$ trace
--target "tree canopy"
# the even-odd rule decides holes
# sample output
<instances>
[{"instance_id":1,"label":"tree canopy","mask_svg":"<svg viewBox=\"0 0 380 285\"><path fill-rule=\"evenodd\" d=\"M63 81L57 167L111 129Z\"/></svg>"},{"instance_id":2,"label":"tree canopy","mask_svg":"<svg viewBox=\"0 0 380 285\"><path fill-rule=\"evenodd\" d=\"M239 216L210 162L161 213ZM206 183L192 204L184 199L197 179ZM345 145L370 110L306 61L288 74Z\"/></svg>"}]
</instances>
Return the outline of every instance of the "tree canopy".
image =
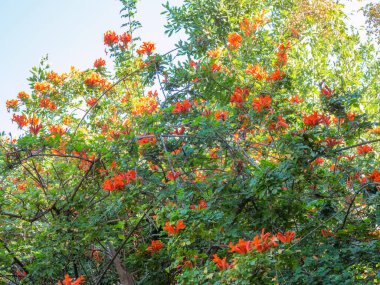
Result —
<instances>
[{"instance_id":1,"label":"tree canopy","mask_svg":"<svg viewBox=\"0 0 380 285\"><path fill-rule=\"evenodd\" d=\"M140 24L135 18L137 0L121 0L125 32L118 34L110 30L104 33L104 44L115 66L111 71L102 57L94 61L94 66L82 71L72 67L68 73L58 74L42 59L40 65L31 69L30 92L21 91L15 99L6 101L13 122L23 131L17 139L4 133L1 138L0 167L0 280L2 284L233 284L380 284L380 164L378 147L380 141L379 64L378 47L360 40L357 32L347 26L341 4L331 0L184 0L181 6L163 5L168 36L183 30L187 36L176 44L176 48L164 54L155 53L155 43L135 35Z\"/></svg>"}]
</instances>

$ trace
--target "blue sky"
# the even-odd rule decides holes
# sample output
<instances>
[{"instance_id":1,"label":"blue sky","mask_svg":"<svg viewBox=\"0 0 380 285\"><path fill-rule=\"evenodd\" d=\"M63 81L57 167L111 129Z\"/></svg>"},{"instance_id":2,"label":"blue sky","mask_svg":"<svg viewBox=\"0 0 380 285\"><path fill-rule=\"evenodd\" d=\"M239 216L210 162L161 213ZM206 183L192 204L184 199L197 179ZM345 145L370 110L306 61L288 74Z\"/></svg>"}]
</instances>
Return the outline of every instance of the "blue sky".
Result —
<instances>
[{"instance_id":1,"label":"blue sky","mask_svg":"<svg viewBox=\"0 0 380 285\"><path fill-rule=\"evenodd\" d=\"M0 47L0 131L16 131L16 126L10 122L10 114L5 111L5 100L15 98L18 92L23 90L28 92L27 78L31 67L38 64L41 57L48 54L50 63L56 72L66 72L73 65L80 69L91 67L95 58L104 57L103 33L110 29L119 32L124 30L120 28L123 22L119 15L119 11L122 6L118 0L18 0L1 0L0 7L0 33L2 40ZM139 32L143 40L156 42L159 52L166 52L173 48L177 38L167 38L164 33L165 17L161 15L163 0L140 0L138 7L138 18L144 27ZM346 12L355 11L364 3L359 4L357 0L348 1ZM360 14L355 13L351 18L351 22L357 26L363 24L364 20ZM170 0L169 2L174 5L180 4L183 0Z\"/></svg>"},{"instance_id":2,"label":"blue sky","mask_svg":"<svg viewBox=\"0 0 380 285\"><path fill-rule=\"evenodd\" d=\"M94 59L101 57L106 58L104 51L103 38L103 33L110 29L119 32L124 31L120 26L124 23L118 14L123 5L117 0L32 0L1 0L0 7L0 34L2 38L0 49L0 131L16 131L16 125L11 123L10 116L5 107L6 100L16 98L18 92L23 90L28 91L27 77L32 66L38 65L42 56L48 54L52 68L58 72L67 72L73 64L81 70L92 66ZM139 32L142 40L157 42L157 50L163 52L168 51L173 48L176 40L167 38L164 33L165 16L159 14L162 10L162 0L141 0L138 6L139 14L138 20L142 21L143 27ZM177 6L182 0L171 0L170 3Z\"/></svg>"}]
</instances>

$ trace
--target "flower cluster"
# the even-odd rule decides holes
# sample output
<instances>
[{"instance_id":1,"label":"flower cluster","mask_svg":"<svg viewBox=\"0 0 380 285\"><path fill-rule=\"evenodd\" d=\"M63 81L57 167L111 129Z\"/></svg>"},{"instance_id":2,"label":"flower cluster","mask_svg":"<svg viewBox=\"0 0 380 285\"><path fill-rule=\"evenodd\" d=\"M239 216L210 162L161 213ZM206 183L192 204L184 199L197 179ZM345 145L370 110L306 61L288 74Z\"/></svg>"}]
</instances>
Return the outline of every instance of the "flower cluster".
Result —
<instances>
[{"instance_id":1,"label":"flower cluster","mask_svg":"<svg viewBox=\"0 0 380 285\"><path fill-rule=\"evenodd\" d=\"M118 36L115 31L110 30L104 33L104 44L107 46L113 46L119 43L119 47L122 49L126 49L127 48L129 43L132 42L132 38L131 34L125 32L122 34Z\"/></svg>"},{"instance_id":2,"label":"flower cluster","mask_svg":"<svg viewBox=\"0 0 380 285\"><path fill-rule=\"evenodd\" d=\"M269 109L270 107L271 101L272 101L270 96L268 95L263 95L257 98L254 98L252 104L253 108L258 112L260 112L264 109Z\"/></svg>"},{"instance_id":3,"label":"flower cluster","mask_svg":"<svg viewBox=\"0 0 380 285\"><path fill-rule=\"evenodd\" d=\"M312 114L303 116L303 121L305 125L314 127L320 124L323 124L328 125L331 123L330 118L328 115L322 114L318 114L317 110L316 112L315 110Z\"/></svg>"},{"instance_id":4,"label":"flower cluster","mask_svg":"<svg viewBox=\"0 0 380 285\"><path fill-rule=\"evenodd\" d=\"M58 73L51 71L49 72L48 72L46 76L49 81L56 85L59 84L63 84L68 75L64 74L59 75Z\"/></svg>"},{"instance_id":5,"label":"flower cluster","mask_svg":"<svg viewBox=\"0 0 380 285\"><path fill-rule=\"evenodd\" d=\"M147 251L151 253L153 253L159 251L163 248L164 248L165 245L159 240L152 240L150 246L148 246Z\"/></svg>"},{"instance_id":6,"label":"flower cluster","mask_svg":"<svg viewBox=\"0 0 380 285\"><path fill-rule=\"evenodd\" d=\"M228 45L230 49L235 50L233 49L238 49L241 45L242 39L241 35L240 35L237 33L230 33L232 34L228 34Z\"/></svg>"},{"instance_id":7,"label":"flower cluster","mask_svg":"<svg viewBox=\"0 0 380 285\"><path fill-rule=\"evenodd\" d=\"M132 114L135 115L147 114L148 113L150 114L156 111L158 107L157 94L157 92L148 92L147 96L139 97L141 98L136 98L132 100L133 106Z\"/></svg>"},{"instance_id":8,"label":"flower cluster","mask_svg":"<svg viewBox=\"0 0 380 285\"><path fill-rule=\"evenodd\" d=\"M151 42L143 42L143 43L140 47L136 52L141 55L146 54L151 54L155 49L155 44Z\"/></svg>"},{"instance_id":9,"label":"flower cluster","mask_svg":"<svg viewBox=\"0 0 380 285\"><path fill-rule=\"evenodd\" d=\"M368 153L373 151L374 148L372 146L368 145L361 145L363 146L358 146L357 149L358 154L360 155L364 155Z\"/></svg>"},{"instance_id":10,"label":"flower cluster","mask_svg":"<svg viewBox=\"0 0 380 285\"><path fill-rule=\"evenodd\" d=\"M93 87L97 87L97 86L102 88L105 89L109 88L111 85L111 84L106 78L102 77L99 73L93 72L85 79L84 83L88 86Z\"/></svg>"},{"instance_id":11,"label":"flower cluster","mask_svg":"<svg viewBox=\"0 0 380 285\"><path fill-rule=\"evenodd\" d=\"M34 89L37 91L43 92L48 90L52 87L51 86L48 82L37 82L36 84L35 82Z\"/></svg>"},{"instance_id":12,"label":"flower cluster","mask_svg":"<svg viewBox=\"0 0 380 285\"><path fill-rule=\"evenodd\" d=\"M93 66L95 67L93 68L99 69L104 66L106 65L106 61L104 59L100 58L99 58L95 60Z\"/></svg>"},{"instance_id":13,"label":"flower cluster","mask_svg":"<svg viewBox=\"0 0 380 285\"><path fill-rule=\"evenodd\" d=\"M266 251L272 247L277 247L280 245L276 242L279 240L284 243L288 243L292 242L296 234L293 232L289 231L285 233L278 233L277 235L273 235L269 232L265 232L263 228L261 234L257 235L251 240L239 239L238 243L234 245L231 241L229 244L229 248L230 248L229 252L233 253L237 253L243 255L252 252L254 249L261 253ZM215 254L213 260L217 265L220 270L223 270L231 268L235 265L232 264L228 264L226 258L221 259L218 255Z\"/></svg>"},{"instance_id":14,"label":"flower cluster","mask_svg":"<svg viewBox=\"0 0 380 285\"><path fill-rule=\"evenodd\" d=\"M113 31L110 30L104 33L104 44L108 46L110 46L114 44L117 44L119 40L119 38L116 33L117 32Z\"/></svg>"},{"instance_id":15,"label":"flower cluster","mask_svg":"<svg viewBox=\"0 0 380 285\"><path fill-rule=\"evenodd\" d=\"M41 99L40 103L40 107L42 108L46 108L51 110L52 111L56 110L57 108L57 107L53 101L52 101L48 98L43 98L45 99Z\"/></svg>"},{"instance_id":16,"label":"flower cluster","mask_svg":"<svg viewBox=\"0 0 380 285\"><path fill-rule=\"evenodd\" d=\"M250 74L251 75L257 80L264 80L268 78L268 72L266 72L259 64L251 65L253 64L248 64L246 70L245 69L246 74Z\"/></svg>"},{"instance_id":17,"label":"flower cluster","mask_svg":"<svg viewBox=\"0 0 380 285\"><path fill-rule=\"evenodd\" d=\"M14 109L18 107L19 101L16 99L10 99L12 100L7 100L6 103L6 108L9 109Z\"/></svg>"},{"instance_id":18,"label":"flower cluster","mask_svg":"<svg viewBox=\"0 0 380 285\"><path fill-rule=\"evenodd\" d=\"M213 262L216 263L216 264L220 270L224 270L235 267L234 266L234 263L230 264L227 262L227 258L225 256L223 259L218 256L219 255L215 254L213 256Z\"/></svg>"},{"instance_id":19,"label":"flower cluster","mask_svg":"<svg viewBox=\"0 0 380 285\"><path fill-rule=\"evenodd\" d=\"M111 178L104 181L102 185L102 188L107 191L111 191L120 190L124 189L125 186L132 182L136 180L136 172L133 170L129 170L129 171L116 174Z\"/></svg>"},{"instance_id":20,"label":"flower cluster","mask_svg":"<svg viewBox=\"0 0 380 285\"><path fill-rule=\"evenodd\" d=\"M173 114L178 113L184 112L188 111L191 107L191 104L189 100L185 100L182 102L176 102L175 107L172 111Z\"/></svg>"},{"instance_id":21,"label":"flower cluster","mask_svg":"<svg viewBox=\"0 0 380 285\"><path fill-rule=\"evenodd\" d=\"M241 87L236 87L230 99L230 103L233 104L234 104L238 107L241 107L242 105L245 101L247 96L248 96L249 92L250 91L246 88L242 89Z\"/></svg>"},{"instance_id":22,"label":"flower cluster","mask_svg":"<svg viewBox=\"0 0 380 285\"><path fill-rule=\"evenodd\" d=\"M23 91L22 91L20 92L19 92L17 96L19 99L24 101L29 99L30 97L30 95Z\"/></svg>"},{"instance_id":23,"label":"flower cluster","mask_svg":"<svg viewBox=\"0 0 380 285\"><path fill-rule=\"evenodd\" d=\"M181 230L186 228L186 226L183 221L184 220L180 220L175 224L177 225L173 225L168 221L163 228L163 229L169 233L169 235L173 235L178 233Z\"/></svg>"},{"instance_id":24,"label":"flower cluster","mask_svg":"<svg viewBox=\"0 0 380 285\"><path fill-rule=\"evenodd\" d=\"M228 111L217 110L214 114L215 119L218 120L224 121L226 120L228 115Z\"/></svg>"},{"instance_id":25,"label":"flower cluster","mask_svg":"<svg viewBox=\"0 0 380 285\"><path fill-rule=\"evenodd\" d=\"M68 274L66 274L64 279L61 283L61 281L58 281L58 285L79 285L84 283L85 282L85 278L82 276L81 276L74 281L73 280L75 279L71 278Z\"/></svg>"}]
</instances>

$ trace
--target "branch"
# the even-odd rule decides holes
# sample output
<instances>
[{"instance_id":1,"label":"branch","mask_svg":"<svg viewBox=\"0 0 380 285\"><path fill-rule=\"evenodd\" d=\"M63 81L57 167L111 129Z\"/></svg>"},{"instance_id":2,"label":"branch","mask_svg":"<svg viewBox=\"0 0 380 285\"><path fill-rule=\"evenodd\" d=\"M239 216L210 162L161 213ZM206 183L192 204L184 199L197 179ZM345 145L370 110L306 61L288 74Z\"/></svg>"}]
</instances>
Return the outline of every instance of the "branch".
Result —
<instances>
[{"instance_id":1,"label":"branch","mask_svg":"<svg viewBox=\"0 0 380 285\"><path fill-rule=\"evenodd\" d=\"M145 217L146 214L152 209L152 205L149 206L149 207L144 213L138 222L132 229L123 242L117 249L113 255L113 256L105 268L103 272L95 284L95 285L99 285L101 281L104 277L106 273L109 269L112 264L115 260L117 256L128 241L131 236L140 224Z\"/></svg>"},{"instance_id":2,"label":"branch","mask_svg":"<svg viewBox=\"0 0 380 285\"><path fill-rule=\"evenodd\" d=\"M94 165L99 159L94 159L96 160L91 161L91 164L89 168L86 172L85 175L83 175L81 180L80 181L74 189L74 190L71 196L70 200L72 201L74 198L76 194L82 185L84 181L85 180L92 169Z\"/></svg>"},{"instance_id":3,"label":"branch","mask_svg":"<svg viewBox=\"0 0 380 285\"><path fill-rule=\"evenodd\" d=\"M374 139L376 140L367 141L360 143L354 145L341 148L333 151L333 153L339 152L353 148L364 145L373 143L380 142L380 139Z\"/></svg>"},{"instance_id":4,"label":"branch","mask_svg":"<svg viewBox=\"0 0 380 285\"><path fill-rule=\"evenodd\" d=\"M83 157L71 155L58 154L46 153L39 153L37 154L31 154L31 155L20 160L20 162L22 162L27 160L33 157L43 157L41 156L56 157L73 158L83 160L88 162L92 162L94 161Z\"/></svg>"},{"instance_id":5,"label":"branch","mask_svg":"<svg viewBox=\"0 0 380 285\"><path fill-rule=\"evenodd\" d=\"M102 94L95 102L85 113L74 130L73 135L75 135L78 129L84 120L85 118L94 107L97 106L98 102L110 91L116 86L130 76L131 76L141 71L139 70L134 70L136 71L127 74L118 80L102 93Z\"/></svg>"}]
</instances>

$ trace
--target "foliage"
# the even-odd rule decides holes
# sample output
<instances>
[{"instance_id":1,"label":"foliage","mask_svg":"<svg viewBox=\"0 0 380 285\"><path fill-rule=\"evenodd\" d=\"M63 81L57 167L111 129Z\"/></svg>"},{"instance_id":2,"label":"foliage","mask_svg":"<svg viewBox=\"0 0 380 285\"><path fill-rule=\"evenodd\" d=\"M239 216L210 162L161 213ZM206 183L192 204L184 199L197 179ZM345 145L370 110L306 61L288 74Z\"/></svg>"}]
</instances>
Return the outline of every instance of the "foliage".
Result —
<instances>
[{"instance_id":1,"label":"foliage","mask_svg":"<svg viewBox=\"0 0 380 285\"><path fill-rule=\"evenodd\" d=\"M29 80L31 93L20 92L17 99L6 101L13 120L24 132L18 139L3 135L1 143L0 249L0 281L21 284L51 284L63 279L70 284L114 284L213 284L375 284L379 282L380 221L379 200L380 183L378 105L368 104L378 99L378 50L368 43L361 43L357 34L349 31L343 20L342 6L330 0L318 1L184 0L183 6L164 5L169 35L184 29L188 38L179 42L175 50L164 54L155 53L155 45L133 36L140 24L135 20L136 0L123 0L122 17L126 19L126 32L120 35L110 30L104 34L104 43L115 64L114 72L108 70L104 59L96 59L93 68L81 71L73 67L67 74L57 74L42 60L40 66L33 68Z\"/></svg>"}]
</instances>

